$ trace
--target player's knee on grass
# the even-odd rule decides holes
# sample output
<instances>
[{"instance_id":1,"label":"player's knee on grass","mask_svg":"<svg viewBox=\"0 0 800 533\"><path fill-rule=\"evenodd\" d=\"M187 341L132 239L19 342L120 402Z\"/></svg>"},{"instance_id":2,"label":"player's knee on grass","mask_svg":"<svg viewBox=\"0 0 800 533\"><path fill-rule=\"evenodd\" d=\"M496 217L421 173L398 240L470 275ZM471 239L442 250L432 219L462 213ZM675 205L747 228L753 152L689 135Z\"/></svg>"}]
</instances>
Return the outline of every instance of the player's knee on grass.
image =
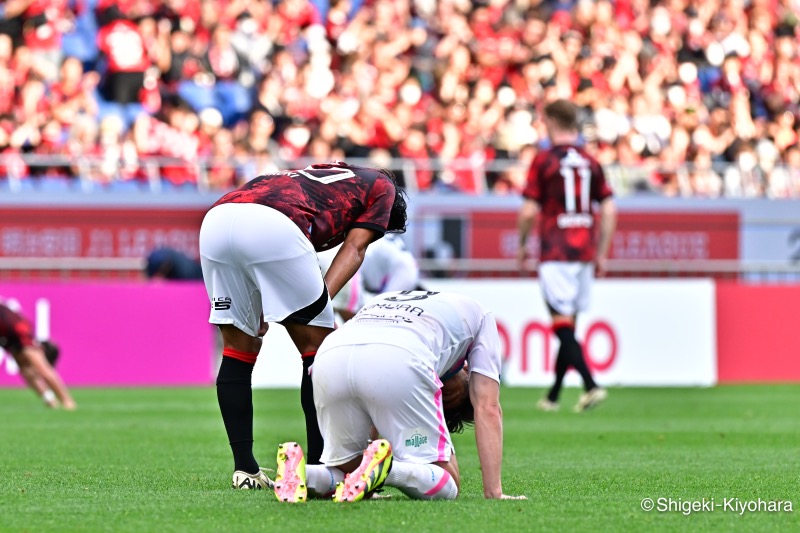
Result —
<instances>
[{"instance_id":1,"label":"player's knee on grass","mask_svg":"<svg viewBox=\"0 0 800 533\"><path fill-rule=\"evenodd\" d=\"M426 500L453 500L457 498L459 490L456 480L449 471L436 464L417 464L398 461L394 461L386 481L386 485L394 487L413 499Z\"/></svg>"},{"instance_id":2,"label":"player's knee on grass","mask_svg":"<svg viewBox=\"0 0 800 533\"><path fill-rule=\"evenodd\" d=\"M438 466L442 468L450 474L453 478L456 484L456 488L460 491L460 473L457 462L455 453L453 450L449 461L441 461L434 463Z\"/></svg>"}]
</instances>

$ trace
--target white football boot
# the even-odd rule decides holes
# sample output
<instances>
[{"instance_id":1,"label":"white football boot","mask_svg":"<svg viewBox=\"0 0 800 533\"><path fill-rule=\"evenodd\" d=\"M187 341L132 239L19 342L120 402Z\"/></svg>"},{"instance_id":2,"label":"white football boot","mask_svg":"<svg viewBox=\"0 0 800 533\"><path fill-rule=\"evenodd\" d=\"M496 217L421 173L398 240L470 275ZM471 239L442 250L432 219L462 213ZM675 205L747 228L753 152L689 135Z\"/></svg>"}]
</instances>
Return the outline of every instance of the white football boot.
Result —
<instances>
[{"instance_id":1,"label":"white football boot","mask_svg":"<svg viewBox=\"0 0 800 533\"><path fill-rule=\"evenodd\" d=\"M582 394L574 408L575 412L582 412L591 408L595 407L601 403L607 398L608 394L606 390L600 387L596 387Z\"/></svg>"},{"instance_id":2,"label":"white football boot","mask_svg":"<svg viewBox=\"0 0 800 533\"><path fill-rule=\"evenodd\" d=\"M250 474L238 470L234 472L232 480L232 488L244 490L274 490L274 482L261 470L256 474Z\"/></svg>"}]
</instances>

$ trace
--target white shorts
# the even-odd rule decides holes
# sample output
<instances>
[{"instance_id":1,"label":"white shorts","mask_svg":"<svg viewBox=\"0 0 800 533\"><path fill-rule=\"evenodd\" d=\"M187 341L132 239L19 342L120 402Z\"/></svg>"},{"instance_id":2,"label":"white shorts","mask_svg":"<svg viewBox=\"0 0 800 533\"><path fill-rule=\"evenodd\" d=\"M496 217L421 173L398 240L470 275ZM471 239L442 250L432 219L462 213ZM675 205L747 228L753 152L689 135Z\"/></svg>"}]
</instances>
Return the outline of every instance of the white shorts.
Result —
<instances>
[{"instance_id":1,"label":"white shorts","mask_svg":"<svg viewBox=\"0 0 800 533\"><path fill-rule=\"evenodd\" d=\"M572 316L588 308L591 284L594 278L594 267L592 263L574 262L554 262L542 262L539 267L539 281L546 303L560 314L566 316Z\"/></svg>"},{"instance_id":2,"label":"white shorts","mask_svg":"<svg viewBox=\"0 0 800 533\"><path fill-rule=\"evenodd\" d=\"M423 464L449 460L452 452L452 441L445 424L442 403L441 383L435 371L412 353L398 346L385 344L368 344L333 346L327 350L323 344L311 369L315 403L319 425L324 440L323 463L329 466L341 465L361 455L368 444L371 426L375 426L381 436L391 443L394 457L400 461Z\"/></svg>"},{"instance_id":3,"label":"white shorts","mask_svg":"<svg viewBox=\"0 0 800 533\"><path fill-rule=\"evenodd\" d=\"M333 328L333 311L313 247L310 242L290 219L278 211L260 204L221 204L211 209L206 215L201 226L199 247L204 280L212 306L209 322L215 324L232 324L249 335L257 336L262 312L265 322L292 322Z\"/></svg>"}]
</instances>

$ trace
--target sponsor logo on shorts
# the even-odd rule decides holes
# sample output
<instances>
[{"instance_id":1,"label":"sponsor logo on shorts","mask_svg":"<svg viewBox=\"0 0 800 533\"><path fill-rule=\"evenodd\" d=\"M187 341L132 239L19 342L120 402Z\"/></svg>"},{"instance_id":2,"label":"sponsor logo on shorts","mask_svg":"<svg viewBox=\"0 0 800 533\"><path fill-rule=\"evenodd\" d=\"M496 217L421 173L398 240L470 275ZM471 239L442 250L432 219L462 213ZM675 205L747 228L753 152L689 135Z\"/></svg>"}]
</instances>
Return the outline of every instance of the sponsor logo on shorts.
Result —
<instances>
[{"instance_id":1,"label":"sponsor logo on shorts","mask_svg":"<svg viewBox=\"0 0 800 533\"><path fill-rule=\"evenodd\" d=\"M420 434L413 434L410 438L405 440L405 447L413 447L418 448L428 443L428 437Z\"/></svg>"},{"instance_id":2,"label":"sponsor logo on shorts","mask_svg":"<svg viewBox=\"0 0 800 533\"><path fill-rule=\"evenodd\" d=\"M217 298L213 298L213 306L214 310L229 310L232 305L232 301L230 297L221 297Z\"/></svg>"}]
</instances>

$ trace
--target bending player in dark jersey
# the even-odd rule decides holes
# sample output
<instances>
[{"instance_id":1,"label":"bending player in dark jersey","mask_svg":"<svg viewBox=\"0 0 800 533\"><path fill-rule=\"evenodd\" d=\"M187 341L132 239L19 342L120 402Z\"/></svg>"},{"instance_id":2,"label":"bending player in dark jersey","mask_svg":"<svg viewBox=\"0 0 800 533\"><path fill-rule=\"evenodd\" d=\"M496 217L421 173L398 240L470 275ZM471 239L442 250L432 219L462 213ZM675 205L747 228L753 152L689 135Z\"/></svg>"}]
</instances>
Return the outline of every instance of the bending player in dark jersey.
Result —
<instances>
[{"instance_id":1,"label":"bending player in dark jersey","mask_svg":"<svg viewBox=\"0 0 800 533\"><path fill-rule=\"evenodd\" d=\"M523 193L524 201L519 213L519 242L518 257L521 269L527 256L526 243L531 229L538 219L541 244L539 272L540 284L553 321L552 327L561 342L555 366L556 373L555 382L547 396L538 403L540 410L556 411L563 379L570 365L581 374L586 392L581 396L575 409L580 412L602 401L608 395L594 381L574 332L577 313L586 309L595 265L598 275L603 275L616 221L616 210L611 191L598 162L577 145L578 133L575 105L561 99L545 107L545 121L553 148L538 153L531 164L527 185ZM599 243L596 243L594 203L600 204Z\"/></svg>"},{"instance_id":2,"label":"bending player in dark jersey","mask_svg":"<svg viewBox=\"0 0 800 533\"><path fill-rule=\"evenodd\" d=\"M25 381L42 399L47 406L53 408L62 407L69 410L75 409L77 405L57 372L53 366L58 356L58 348L50 342L44 342L40 343L33 339L31 323L18 313L0 303L0 346L12 355Z\"/></svg>"},{"instance_id":3,"label":"bending player in dark jersey","mask_svg":"<svg viewBox=\"0 0 800 533\"><path fill-rule=\"evenodd\" d=\"M266 488L269 484L253 455L253 421L251 375L269 321L282 323L303 358L304 372L301 387L301 399L306 419L309 464L318 462L322 451L322 438L318 428L309 371L319 345L334 328L331 300L359 268L368 245L388 232L404 232L406 224L406 201L391 172L335 163L261 176L222 197L205 216L200 234L200 252L204 278L212 306L210 322L220 325L224 344L223 357L217 380L218 400L236 465L232 485L239 488ZM323 280L316 253L342 244Z\"/></svg>"}]
</instances>

